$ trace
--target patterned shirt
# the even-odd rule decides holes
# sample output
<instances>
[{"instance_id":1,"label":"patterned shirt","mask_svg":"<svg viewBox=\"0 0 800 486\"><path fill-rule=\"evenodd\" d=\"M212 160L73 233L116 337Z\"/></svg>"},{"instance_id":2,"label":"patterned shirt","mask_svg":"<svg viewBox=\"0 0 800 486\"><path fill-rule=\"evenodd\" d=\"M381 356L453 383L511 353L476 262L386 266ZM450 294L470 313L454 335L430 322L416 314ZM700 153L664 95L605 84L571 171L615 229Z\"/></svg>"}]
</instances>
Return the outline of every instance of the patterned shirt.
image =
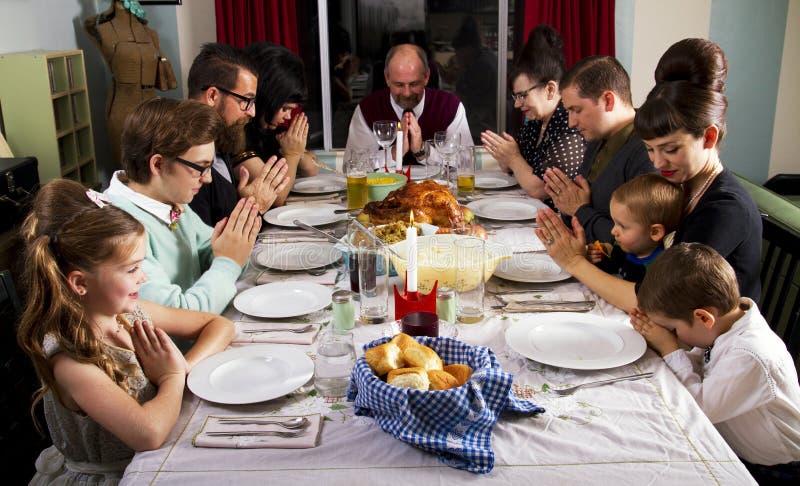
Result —
<instances>
[{"instance_id":1,"label":"patterned shirt","mask_svg":"<svg viewBox=\"0 0 800 486\"><path fill-rule=\"evenodd\" d=\"M541 142L537 145L542 127L544 121L538 120L526 120L519 132L517 139L521 154L526 161L532 168L535 175L542 177L547 167L558 167L571 179L576 176L583 161L585 146L585 141L577 130L569 127L568 112L560 101L545 129Z\"/></svg>"}]
</instances>

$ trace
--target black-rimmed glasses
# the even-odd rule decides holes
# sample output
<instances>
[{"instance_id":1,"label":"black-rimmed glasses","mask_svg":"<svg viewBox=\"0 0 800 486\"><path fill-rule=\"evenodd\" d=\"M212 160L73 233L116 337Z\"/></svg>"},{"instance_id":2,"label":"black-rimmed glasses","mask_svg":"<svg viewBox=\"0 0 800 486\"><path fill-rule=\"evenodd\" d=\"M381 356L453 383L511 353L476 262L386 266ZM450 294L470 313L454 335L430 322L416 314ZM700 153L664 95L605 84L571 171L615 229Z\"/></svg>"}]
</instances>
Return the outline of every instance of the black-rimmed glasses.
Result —
<instances>
[{"instance_id":1,"label":"black-rimmed glasses","mask_svg":"<svg viewBox=\"0 0 800 486\"><path fill-rule=\"evenodd\" d=\"M210 173L212 167L211 165L207 166L202 166L186 160L179 157L175 157L175 161L181 164L199 172L201 178L204 177Z\"/></svg>"},{"instance_id":2,"label":"black-rimmed glasses","mask_svg":"<svg viewBox=\"0 0 800 486\"><path fill-rule=\"evenodd\" d=\"M250 98L237 93L227 89L217 86L213 86L214 87L218 90L226 94L234 97L241 101L239 105L242 111L249 111L252 107L256 99L255 97ZM204 86L202 89L203 91L207 90L212 87L212 86Z\"/></svg>"},{"instance_id":3,"label":"black-rimmed glasses","mask_svg":"<svg viewBox=\"0 0 800 486\"><path fill-rule=\"evenodd\" d=\"M517 101L522 102L528 95L532 91L538 88L542 87L546 85L543 81L523 91L518 93L511 93L510 97L512 101L517 102Z\"/></svg>"}]
</instances>

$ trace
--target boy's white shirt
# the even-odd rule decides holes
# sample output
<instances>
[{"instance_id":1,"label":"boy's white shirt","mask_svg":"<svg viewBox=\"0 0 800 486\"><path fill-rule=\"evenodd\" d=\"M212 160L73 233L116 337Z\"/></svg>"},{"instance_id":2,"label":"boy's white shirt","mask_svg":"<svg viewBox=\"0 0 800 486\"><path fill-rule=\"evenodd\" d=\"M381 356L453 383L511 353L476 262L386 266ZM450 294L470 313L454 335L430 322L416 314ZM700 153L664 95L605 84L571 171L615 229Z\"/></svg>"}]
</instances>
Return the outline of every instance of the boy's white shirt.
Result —
<instances>
[{"instance_id":1,"label":"boy's white shirt","mask_svg":"<svg viewBox=\"0 0 800 486\"><path fill-rule=\"evenodd\" d=\"M743 459L754 464L773 465L800 460L800 387L795 366L782 340L771 330L754 303L748 299L744 299L751 307L730 329L715 340L708 363L704 363L704 349L678 350L663 357L666 363L695 399L701 408L735 452Z\"/></svg>"}]
</instances>

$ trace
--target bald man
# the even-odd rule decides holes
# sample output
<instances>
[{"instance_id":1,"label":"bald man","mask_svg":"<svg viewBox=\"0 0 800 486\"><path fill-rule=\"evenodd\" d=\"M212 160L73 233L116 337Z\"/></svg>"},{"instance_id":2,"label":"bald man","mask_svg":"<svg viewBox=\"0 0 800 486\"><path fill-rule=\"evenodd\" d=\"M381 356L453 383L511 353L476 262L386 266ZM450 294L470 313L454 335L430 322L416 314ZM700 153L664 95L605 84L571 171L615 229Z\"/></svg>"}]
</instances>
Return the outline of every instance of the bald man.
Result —
<instances>
[{"instance_id":1,"label":"bald man","mask_svg":"<svg viewBox=\"0 0 800 486\"><path fill-rule=\"evenodd\" d=\"M393 47L386 56L384 75L388 88L374 92L363 99L355 110L350 123L347 144L347 151L369 149L374 150L378 145L372 131L373 122L381 120L402 120L405 128L403 146L404 164L418 163L423 140L433 139L435 132L445 130L451 133L457 132L461 134L461 145L473 145L464 107L456 96L447 92L426 87L430 76L427 57L423 49L411 44L402 44Z\"/></svg>"}]
</instances>

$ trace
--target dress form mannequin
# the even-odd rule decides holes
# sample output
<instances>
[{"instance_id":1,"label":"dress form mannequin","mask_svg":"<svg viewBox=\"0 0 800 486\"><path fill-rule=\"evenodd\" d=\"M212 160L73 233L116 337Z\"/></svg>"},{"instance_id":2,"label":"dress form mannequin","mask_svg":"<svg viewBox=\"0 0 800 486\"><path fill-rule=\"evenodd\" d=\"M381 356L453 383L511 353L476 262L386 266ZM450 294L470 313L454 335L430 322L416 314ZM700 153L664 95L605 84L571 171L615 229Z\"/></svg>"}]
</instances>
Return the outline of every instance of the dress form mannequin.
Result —
<instances>
[{"instance_id":1,"label":"dress form mannequin","mask_svg":"<svg viewBox=\"0 0 800 486\"><path fill-rule=\"evenodd\" d=\"M109 67L112 75L112 84L108 94L106 105L107 123L112 155L116 163L120 163L120 141L123 124L126 117L140 102L155 97L156 80L159 60L162 56L160 52L157 33L148 27L145 20L134 15L119 1L113 1L109 9L85 20L84 27L92 40L96 43Z\"/></svg>"}]
</instances>

